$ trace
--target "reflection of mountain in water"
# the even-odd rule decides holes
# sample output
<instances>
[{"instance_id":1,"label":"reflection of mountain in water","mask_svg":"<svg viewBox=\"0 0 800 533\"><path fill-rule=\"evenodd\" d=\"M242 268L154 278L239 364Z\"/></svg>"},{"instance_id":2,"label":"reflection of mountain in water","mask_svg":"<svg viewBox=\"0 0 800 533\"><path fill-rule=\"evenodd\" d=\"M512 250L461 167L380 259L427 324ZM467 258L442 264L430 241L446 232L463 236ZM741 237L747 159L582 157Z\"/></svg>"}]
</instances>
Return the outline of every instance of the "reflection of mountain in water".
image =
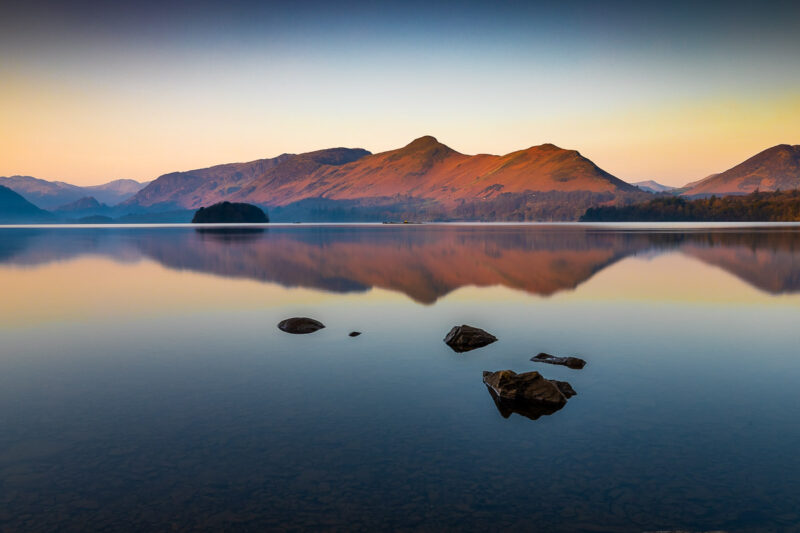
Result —
<instances>
[{"instance_id":1,"label":"reflection of mountain in water","mask_svg":"<svg viewBox=\"0 0 800 533\"><path fill-rule=\"evenodd\" d=\"M376 287L402 292L420 303L430 303L463 286L502 286L545 296L572 289L615 262L632 254L678 249L691 256L729 271L752 285L772 293L800 291L800 231L792 229L775 230L629 231L573 226L525 227L503 226L297 227L273 227L263 232L240 232L198 233L189 228L79 229L0 229L0 262L21 265L34 265L91 254L126 262L148 257L170 268L278 283L290 287L305 287L338 292L364 291Z\"/></svg>"},{"instance_id":2,"label":"reflection of mountain in water","mask_svg":"<svg viewBox=\"0 0 800 533\"><path fill-rule=\"evenodd\" d=\"M695 239L681 248L682 252L706 263L721 268L763 291L775 294L800 292L800 234L792 230L782 231L739 233L727 233L705 234L702 239Z\"/></svg>"},{"instance_id":3,"label":"reflection of mountain in water","mask_svg":"<svg viewBox=\"0 0 800 533\"><path fill-rule=\"evenodd\" d=\"M375 287L402 292L418 302L430 303L464 285L489 286L499 285L544 295L575 287L606 266L649 245L647 239L620 234L579 231L523 231L507 228L459 228L422 227L418 228L337 228L272 231L261 239L221 240L214 238L188 238L179 246L156 238L142 243L144 253L169 266L277 282L283 285L309 287L337 291L357 291Z\"/></svg>"}]
</instances>

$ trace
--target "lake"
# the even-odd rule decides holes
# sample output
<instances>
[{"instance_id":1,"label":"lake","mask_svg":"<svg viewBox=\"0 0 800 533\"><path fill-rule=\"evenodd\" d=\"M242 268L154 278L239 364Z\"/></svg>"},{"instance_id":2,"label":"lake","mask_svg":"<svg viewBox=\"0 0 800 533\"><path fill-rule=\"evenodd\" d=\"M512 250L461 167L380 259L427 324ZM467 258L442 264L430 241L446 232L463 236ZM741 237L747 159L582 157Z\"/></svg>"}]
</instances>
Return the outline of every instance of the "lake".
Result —
<instances>
[{"instance_id":1,"label":"lake","mask_svg":"<svg viewBox=\"0 0 800 533\"><path fill-rule=\"evenodd\" d=\"M800 226L796 225L531 225L275 225L232 229L180 227L0 227L0 531L233 530L430 530L650 531L654 530L799 531L800 515ZM534 419L498 408L482 380L483 370L539 371L547 378L568 381L578 394L556 413ZM459 354L442 342L452 325L471 324L497 335L498 343ZM275 326L292 315L315 317L328 327L310 335L289 335ZM581 371L529 361L538 352L581 357L589 363Z\"/></svg>"}]
</instances>

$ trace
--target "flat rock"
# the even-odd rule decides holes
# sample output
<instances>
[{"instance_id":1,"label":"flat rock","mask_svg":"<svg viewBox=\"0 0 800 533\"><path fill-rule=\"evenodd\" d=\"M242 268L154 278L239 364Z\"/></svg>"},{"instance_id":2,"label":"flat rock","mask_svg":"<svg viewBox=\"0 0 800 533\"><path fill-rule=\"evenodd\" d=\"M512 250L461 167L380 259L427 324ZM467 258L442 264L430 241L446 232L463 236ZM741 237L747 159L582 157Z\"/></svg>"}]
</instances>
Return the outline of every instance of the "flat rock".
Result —
<instances>
[{"instance_id":1,"label":"flat rock","mask_svg":"<svg viewBox=\"0 0 800 533\"><path fill-rule=\"evenodd\" d=\"M444 338L444 342L450 346L455 351L461 353L485 346L498 340L495 336L479 328L467 325L454 326Z\"/></svg>"},{"instance_id":2,"label":"flat rock","mask_svg":"<svg viewBox=\"0 0 800 533\"><path fill-rule=\"evenodd\" d=\"M293 317L282 321L278 324L278 328L285 332L295 334L305 334L312 333L321 329L325 328L324 324L316 320L305 317Z\"/></svg>"},{"instance_id":3,"label":"flat rock","mask_svg":"<svg viewBox=\"0 0 800 533\"><path fill-rule=\"evenodd\" d=\"M575 357L559 357L544 353L539 353L539 354L531 358L531 361L565 366L572 369L582 369L586 364L585 360Z\"/></svg>"}]
</instances>

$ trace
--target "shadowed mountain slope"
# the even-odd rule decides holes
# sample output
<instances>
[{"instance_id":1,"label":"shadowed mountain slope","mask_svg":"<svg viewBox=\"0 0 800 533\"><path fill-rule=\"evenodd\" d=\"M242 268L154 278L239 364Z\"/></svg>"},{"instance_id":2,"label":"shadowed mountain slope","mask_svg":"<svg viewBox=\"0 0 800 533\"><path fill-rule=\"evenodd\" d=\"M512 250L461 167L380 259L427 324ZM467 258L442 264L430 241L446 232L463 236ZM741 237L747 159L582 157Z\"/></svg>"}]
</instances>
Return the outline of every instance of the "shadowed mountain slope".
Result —
<instances>
[{"instance_id":1,"label":"shadowed mountain slope","mask_svg":"<svg viewBox=\"0 0 800 533\"><path fill-rule=\"evenodd\" d=\"M55 218L48 212L40 209L17 193L9 188L0 185L0 223L41 222L50 222Z\"/></svg>"}]
</instances>

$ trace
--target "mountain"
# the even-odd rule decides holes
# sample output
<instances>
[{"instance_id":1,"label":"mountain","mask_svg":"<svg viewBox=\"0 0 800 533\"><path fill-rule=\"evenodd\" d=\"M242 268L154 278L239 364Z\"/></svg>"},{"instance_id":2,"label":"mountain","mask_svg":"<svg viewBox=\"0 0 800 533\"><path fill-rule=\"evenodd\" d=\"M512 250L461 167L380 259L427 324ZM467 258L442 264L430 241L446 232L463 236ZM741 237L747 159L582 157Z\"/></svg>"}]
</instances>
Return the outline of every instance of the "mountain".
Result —
<instances>
[{"instance_id":1,"label":"mountain","mask_svg":"<svg viewBox=\"0 0 800 533\"><path fill-rule=\"evenodd\" d=\"M653 180L646 180L633 183L631 184L642 190L652 193L662 193L672 191L677 188L661 184Z\"/></svg>"},{"instance_id":2,"label":"mountain","mask_svg":"<svg viewBox=\"0 0 800 533\"><path fill-rule=\"evenodd\" d=\"M116 204L133 195L147 184L130 180L117 180L102 185L82 187L59 181L50 181L28 176L13 176L9 177L0 177L0 184L13 190L40 208L53 209L89 196L93 196L101 202L108 204Z\"/></svg>"},{"instance_id":3,"label":"mountain","mask_svg":"<svg viewBox=\"0 0 800 533\"><path fill-rule=\"evenodd\" d=\"M83 197L83 198L67 204L58 207L55 211L65 213L93 210L98 210L108 206L101 204L95 197Z\"/></svg>"},{"instance_id":4,"label":"mountain","mask_svg":"<svg viewBox=\"0 0 800 533\"><path fill-rule=\"evenodd\" d=\"M0 177L0 185L7 187L21 195L30 202L41 208L51 209L76 200L86 195L80 187L59 181L49 181L29 176L20 176L16 175L9 177Z\"/></svg>"},{"instance_id":5,"label":"mountain","mask_svg":"<svg viewBox=\"0 0 800 533\"><path fill-rule=\"evenodd\" d=\"M23 223L48 222L53 221L54 217L49 213L35 206L20 195L7 187L0 185L0 223Z\"/></svg>"},{"instance_id":6,"label":"mountain","mask_svg":"<svg viewBox=\"0 0 800 533\"><path fill-rule=\"evenodd\" d=\"M85 186L81 188L88 193L88 196L94 197L98 202L109 205L115 205L129 198L148 185L151 182L140 182L130 179L119 179L101 185L91 186Z\"/></svg>"},{"instance_id":7,"label":"mountain","mask_svg":"<svg viewBox=\"0 0 800 533\"><path fill-rule=\"evenodd\" d=\"M767 149L726 171L721 173L712 175L695 183L686 185L686 190L681 194L688 196L711 195L746 194L758 189L762 191L789 190L796 189L800 184L800 145L781 144Z\"/></svg>"},{"instance_id":8,"label":"mountain","mask_svg":"<svg viewBox=\"0 0 800 533\"><path fill-rule=\"evenodd\" d=\"M485 154L471 156L459 153L428 135L415 140L403 148L375 154L359 149L338 148L296 155L284 154L275 158L168 174L159 177L122 205L132 209L194 209L224 200L251 203L269 207L304 206L306 211L341 210L346 218L371 208L372 218L393 214L441 219L477 217L481 219L532 219L536 210L529 205L539 202L576 204L575 209L553 218L576 219L588 205L613 201L618 194L642 195L641 191L606 172L576 151L562 149L551 144L536 146L501 156Z\"/></svg>"},{"instance_id":9,"label":"mountain","mask_svg":"<svg viewBox=\"0 0 800 533\"><path fill-rule=\"evenodd\" d=\"M244 196L250 201L249 195L240 193L244 189L251 193L254 182L259 179L263 182L278 184L288 182L299 176L307 175L323 166L335 166L350 162L369 154L367 150L359 149L336 148L301 154L283 154L274 158L242 163L223 164L207 168L166 174L157 178L121 206L133 208L194 209L227 200L240 199ZM251 202L266 204L266 202Z\"/></svg>"}]
</instances>

